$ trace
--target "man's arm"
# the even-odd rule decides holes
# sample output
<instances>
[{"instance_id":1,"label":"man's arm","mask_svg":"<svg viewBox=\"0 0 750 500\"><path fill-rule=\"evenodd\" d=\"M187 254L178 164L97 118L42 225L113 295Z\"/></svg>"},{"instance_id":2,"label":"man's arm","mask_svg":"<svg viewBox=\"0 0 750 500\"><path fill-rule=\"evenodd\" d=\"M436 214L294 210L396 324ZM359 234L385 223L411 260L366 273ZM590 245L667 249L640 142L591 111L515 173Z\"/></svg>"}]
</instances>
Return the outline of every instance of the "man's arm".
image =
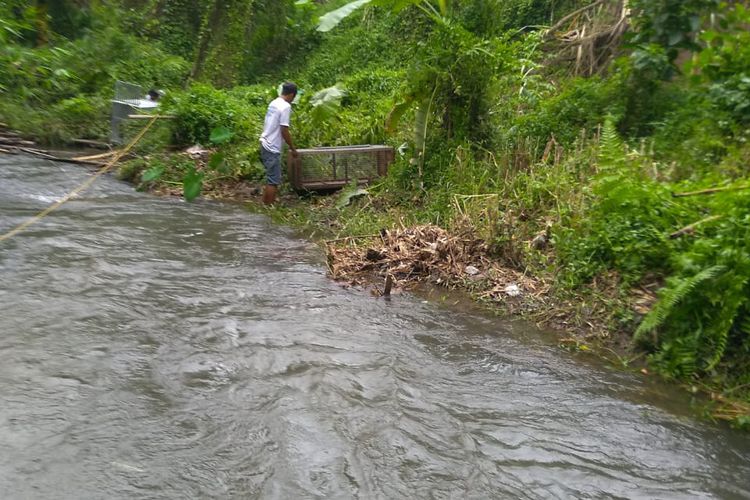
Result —
<instances>
[{"instance_id":1,"label":"man's arm","mask_svg":"<svg viewBox=\"0 0 750 500\"><path fill-rule=\"evenodd\" d=\"M293 143L291 135L289 131L289 127L281 126L281 134L283 138L288 145L292 153L292 155L297 156L297 151Z\"/></svg>"}]
</instances>

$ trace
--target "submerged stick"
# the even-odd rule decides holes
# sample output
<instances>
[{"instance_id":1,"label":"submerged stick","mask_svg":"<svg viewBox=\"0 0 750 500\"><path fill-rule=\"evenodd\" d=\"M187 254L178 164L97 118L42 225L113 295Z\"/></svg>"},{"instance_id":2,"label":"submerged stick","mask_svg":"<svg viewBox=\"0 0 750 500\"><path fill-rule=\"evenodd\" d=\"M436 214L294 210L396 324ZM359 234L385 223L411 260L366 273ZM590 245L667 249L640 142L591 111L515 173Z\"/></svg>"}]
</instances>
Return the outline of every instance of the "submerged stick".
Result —
<instances>
[{"instance_id":1,"label":"submerged stick","mask_svg":"<svg viewBox=\"0 0 750 500\"><path fill-rule=\"evenodd\" d=\"M0 137L0 144L8 146L35 146L34 141L24 140L17 137Z\"/></svg>"},{"instance_id":2,"label":"submerged stick","mask_svg":"<svg viewBox=\"0 0 750 500\"><path fill-rule=\"evenodd\" d=\"M56 157L48 153L44 152L40 150L22 147L17 147L17 149L23 152L33 155L55 160L57 159Z\"/></svg>"},{"instance_id":3,"label":"submerged stick","mask_svg":"<svg viewBox=\"0 0 750 500\"><path fill-rule=\"evenodd\" d=\"M27 148L18 147L17 150L39 157L51 160L56 161L67 163L79 164L99 167L105 164L104 162L89 161L72 158L62 157L54 155L38 150Z\"/></svg>"},{"instance_id":4,"label":"submerged stick","mask_svg":"<svg viewBox=\"0 0 750 500\"><path fill-rule=\"evenodd\" d=\"M78 144L82 144L102 149L103 148L110 149L110 144L103 142L94 140L82 139L74 139L71 141Z\"/></svg>"},{"instance_id":5,"label":"submerged stick","mask_svg":"<svg viewBox=\"0 0 750 500\"><path fill-rule=\"evenodd\" d=\"M393 276L389 273L386 278L383 295L385 297L390 297L393 283Z\"/></svg>"}]
</instances>

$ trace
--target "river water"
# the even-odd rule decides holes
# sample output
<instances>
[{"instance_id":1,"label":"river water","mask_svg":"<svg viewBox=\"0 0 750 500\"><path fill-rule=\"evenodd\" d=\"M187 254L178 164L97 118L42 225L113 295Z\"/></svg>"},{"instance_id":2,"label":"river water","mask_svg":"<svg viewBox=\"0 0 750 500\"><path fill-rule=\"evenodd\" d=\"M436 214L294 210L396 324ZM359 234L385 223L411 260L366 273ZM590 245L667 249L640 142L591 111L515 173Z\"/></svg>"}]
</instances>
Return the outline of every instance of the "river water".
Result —
<instances>
[{"instance_id":1,"label":"river water","mask_svg":"<svg viewBox=\"0 0 750 500\"><path fill-rule=\"evenodd\" d=\"M190 204L143 194L111 178L101 178L93 188L0 247L0 499L317 498L334 499L639 498L750 498L750 437L694 418L679 391L580 360L557 349L549 336L529 328L406 294L387 302L335 284L326 277L319 250L295 234L237 206L204 201ZM79 167L19 157L0 156L0 232L6 231L48 205L86 178L87 172Z\"/></svg>"}]
</instances>

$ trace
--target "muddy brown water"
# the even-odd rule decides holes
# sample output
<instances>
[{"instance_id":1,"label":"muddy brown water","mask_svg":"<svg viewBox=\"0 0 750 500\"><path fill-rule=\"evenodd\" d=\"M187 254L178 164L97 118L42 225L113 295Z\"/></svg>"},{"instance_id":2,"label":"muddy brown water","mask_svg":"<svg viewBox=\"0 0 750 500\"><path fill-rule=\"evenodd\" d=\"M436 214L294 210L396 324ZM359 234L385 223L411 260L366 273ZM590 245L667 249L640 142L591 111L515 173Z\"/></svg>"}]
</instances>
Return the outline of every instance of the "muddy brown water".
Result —
<instances>
[{"instance_id":1,"label":"muddy brown water","mask_svg":"<svg viewBox=\"0 0 750 500\"><path fill-rule=\"evenodd\" d=\"M750 498L750 438L745 434L696 419L680 391L578 359L557 349L548 336L533 329L407 294L388 302L336 285L326 277L319 250L292 232L238 206L202 201L191 204L149 196L111 178L102 178L86 193L0 247L0 499L309 498L342 499L631 498ZM4 232L75 187L88 173L79 167L20 157L0 156L0 232Z\"/></svg>"}]
</instances>

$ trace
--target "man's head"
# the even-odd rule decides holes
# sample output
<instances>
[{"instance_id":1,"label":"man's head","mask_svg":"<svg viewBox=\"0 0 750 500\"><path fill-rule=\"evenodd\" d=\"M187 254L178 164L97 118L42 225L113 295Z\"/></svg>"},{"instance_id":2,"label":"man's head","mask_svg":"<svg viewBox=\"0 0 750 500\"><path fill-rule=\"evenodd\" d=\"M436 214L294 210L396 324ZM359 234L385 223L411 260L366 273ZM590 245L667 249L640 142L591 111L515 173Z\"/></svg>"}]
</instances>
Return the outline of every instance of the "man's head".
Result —
<instances>
[{"instance_id":1,"label":"man's head","mask_svg":"<svg viewBox=\"0 0 750 500\"><path fill-rule=\"evenodd\" d=\"M292 82L285 82L282 86L281 97L285 99L286 101L291 103L295 98L297 94L298 90L297 85Z\"/></svg>"}]
</instances>

